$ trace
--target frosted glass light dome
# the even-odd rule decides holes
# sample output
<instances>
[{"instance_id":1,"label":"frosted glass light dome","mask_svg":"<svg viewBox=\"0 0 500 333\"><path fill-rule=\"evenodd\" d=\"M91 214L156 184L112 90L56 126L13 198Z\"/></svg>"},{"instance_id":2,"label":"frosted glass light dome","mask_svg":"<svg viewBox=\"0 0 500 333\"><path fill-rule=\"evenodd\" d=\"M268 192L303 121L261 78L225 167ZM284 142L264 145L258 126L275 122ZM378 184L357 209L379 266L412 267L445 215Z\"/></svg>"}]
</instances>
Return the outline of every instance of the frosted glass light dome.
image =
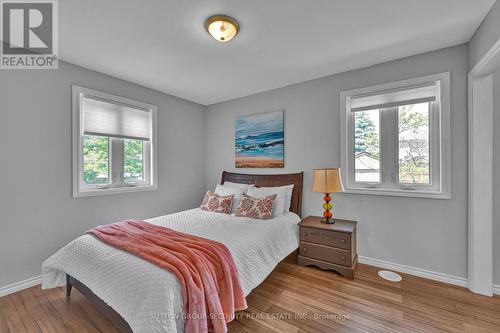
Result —
<instances>
[{"instance_id":1,"label":"frosted glass light dome","mask_svg":"<svg viewBox=\"0 0 500 333\"><path fill-rule=\"evenodd\" d=\"M205 24L205 28L214 39L221 42L227 42L231 40L238 33L239 29L239 24L232 18L228 16L222 15L214 15L206 20Z\"/></svg>"}]
</instances>

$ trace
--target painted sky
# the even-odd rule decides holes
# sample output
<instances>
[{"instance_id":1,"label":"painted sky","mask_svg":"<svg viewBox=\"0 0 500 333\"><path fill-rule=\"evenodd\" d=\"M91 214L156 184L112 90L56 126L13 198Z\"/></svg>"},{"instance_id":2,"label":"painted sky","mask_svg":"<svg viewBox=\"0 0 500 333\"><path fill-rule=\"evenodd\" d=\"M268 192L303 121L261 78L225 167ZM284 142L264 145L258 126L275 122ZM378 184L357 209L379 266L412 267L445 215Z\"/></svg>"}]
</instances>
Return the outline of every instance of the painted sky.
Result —
<instances>
[{"instance_id":1,"label":"painted sky","mask_svg":"<svg viewBox=\"0 0 500 333\"><path fill-rule=\"evenodd\" d=\"M236 138L249 135L257 135L265 133L275 132L279 131L283 131L283 109L275 111L246 116L241 116L236 119Z\"/></svg>"}]
</instances>

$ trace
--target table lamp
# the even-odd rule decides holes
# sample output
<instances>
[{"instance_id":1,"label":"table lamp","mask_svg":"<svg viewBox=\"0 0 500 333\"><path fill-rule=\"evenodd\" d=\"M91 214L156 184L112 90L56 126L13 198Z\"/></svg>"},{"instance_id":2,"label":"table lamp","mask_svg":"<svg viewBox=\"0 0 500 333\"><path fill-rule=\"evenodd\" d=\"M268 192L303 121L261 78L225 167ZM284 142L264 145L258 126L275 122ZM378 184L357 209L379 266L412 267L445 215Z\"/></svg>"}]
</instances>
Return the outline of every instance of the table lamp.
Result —
<instances>
[{"instance_id":1,"label":"table lamp","mask_svg":"<svg viewBox=\"0 0 500 333\"><path fill-rule=\"evenodd\" d=\"M343 192L343 188L340 176L340 168L319 168L313 170L313 178L312 191L314 192L325 193L324 199L325 203L323 205L324 210L322 223L331 224L335 223L331 219L333 215L331 211L333 206L332 206L330 193L334 193Z\"/></svg>"}]
</instances>

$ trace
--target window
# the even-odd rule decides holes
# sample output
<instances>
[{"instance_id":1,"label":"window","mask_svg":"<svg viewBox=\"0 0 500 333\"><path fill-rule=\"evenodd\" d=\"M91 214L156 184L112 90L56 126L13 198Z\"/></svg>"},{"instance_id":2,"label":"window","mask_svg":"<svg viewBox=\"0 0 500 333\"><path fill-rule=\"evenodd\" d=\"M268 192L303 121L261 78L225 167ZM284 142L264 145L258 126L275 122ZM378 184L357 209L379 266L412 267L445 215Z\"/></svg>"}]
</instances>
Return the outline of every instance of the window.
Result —
<instances>
[{"instance_id":1,"label":"window","mask_svg":"<svg viewBox=\"0 0 500 333\"><path fill-rule=\"evenodd\" d=\"M88 135L84 135L83 140L83 182L86 184L109 184L111 179L110 175L109 160L109 138L107 137Z\"/></svg>"},{"instance_id":2,"label":"window","mask_svg":"<svg viewBox=\"0 0 500 333\"><path fill-rule=\"evenodd\" d=\"M73 197L127 192L151 189L156 189L156 106L123 98L84 88L73 86Z\"/></svg>"},{"instance_id":3,"label":"window","mask_svg":"<svg viewBox=\"0 0 500 333\"><path fill-rule=\"evenodd\" d=\"M342 141L342 176L346 192L351 193L440 198L450 198L450 149L449 72L419 78L348 91L341 93Z\"/></svg>"},{"instance_id":4,"label":"window","mask_svg":"<svg viewBox=\"0 0 500 333\"><path fill-rule=\"evenodd\" d=\"M124 139L124 178L125 182L140 182L144 181L144 144L142 140L132 139Z\"/></svg>"},{"instance_id":5,"label":"window","mask_svg":"<svg viewBox=\"0 0 500 333\"><path fill-rule=\"evenodd\" d=\"M354 114L354 122L355 126L354 141L355 163L354 167L355 171L354 175L357 182L364 182L379 183L381 178L380 171L380 134L379 121L380 115L378 109L374 110L361 111Z\"/></svg>"},{"instance_id":6,"label":"window","mask_svg":"<svg viewBox=\"0 0 500 333\"><path fill-rule=\"evenodd\" d=\"M398 106L397 110L398 124L398 145L397 149L398 155L398 183L403 184L414 184L431 185L430 172L430 116L431 102L425 102Z\"/></svg>"}]
</instances>

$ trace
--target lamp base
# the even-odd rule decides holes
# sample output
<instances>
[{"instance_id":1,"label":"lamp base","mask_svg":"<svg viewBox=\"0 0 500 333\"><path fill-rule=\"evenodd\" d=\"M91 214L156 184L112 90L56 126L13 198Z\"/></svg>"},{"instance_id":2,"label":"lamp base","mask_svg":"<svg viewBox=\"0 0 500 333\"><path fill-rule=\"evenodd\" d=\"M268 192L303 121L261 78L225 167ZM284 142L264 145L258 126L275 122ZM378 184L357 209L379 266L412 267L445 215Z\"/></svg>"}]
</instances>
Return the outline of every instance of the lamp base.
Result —
<instances>
[{"instance_id":1,"label":"lamp base","mask_svg":"<svg viewBox=\"0 0 500 333\"><path fill-rule=\"evenodd\" d=\"M322 222L320 223L328 224L332 224L335 222L331 220L331 219L333 215L331 211L331 210L333 207L331 203L330 202L332 198L331 197L329 193L325 193L324 199L325 203L323 205L324 210L325 210L323 214L324 219L320 221Z\"/></svg>"}]
</instances>

